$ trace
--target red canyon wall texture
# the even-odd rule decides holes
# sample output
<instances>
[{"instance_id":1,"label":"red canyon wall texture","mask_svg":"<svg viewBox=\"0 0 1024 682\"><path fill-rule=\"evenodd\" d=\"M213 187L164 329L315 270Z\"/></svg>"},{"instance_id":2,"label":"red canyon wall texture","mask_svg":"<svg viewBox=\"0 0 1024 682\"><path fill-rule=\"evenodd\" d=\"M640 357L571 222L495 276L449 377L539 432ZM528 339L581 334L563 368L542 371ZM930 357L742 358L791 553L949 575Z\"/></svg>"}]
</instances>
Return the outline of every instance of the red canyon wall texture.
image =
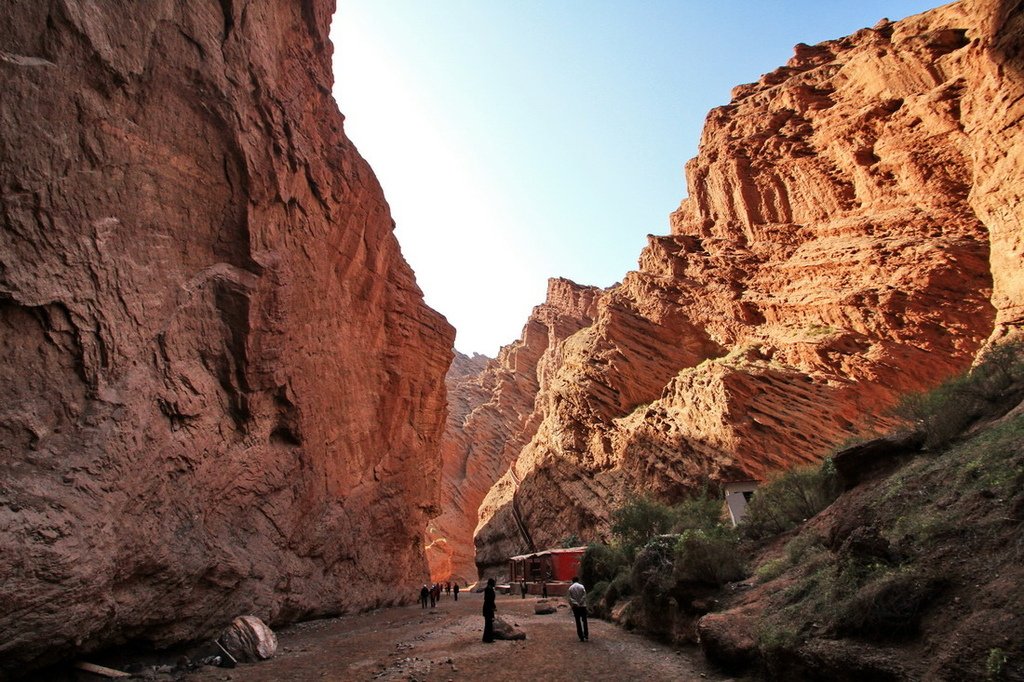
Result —
<instances>
[{"instance_id":1,"label":"red canyon wall texture","mask_svg":"<svg viewBox=\"0 0 1024 682\"><path fill-rule=\"evenodd\" d=\"M393 223L377 180L342 131L342 118L331 96L329 25L333 1L155 0L144 2L18 1L0 13L0 182L0 344L2 348L0 420L0 676L64 656L130 640L161 644L207 635L241 613L254 613L273 623L393 602L426 575L421 531L437 507L438 446L445 416L444 374L451 359L452 328L427 307L392 234Z\"/></svg>"},{"instance_id":2,"label":"red canyon wall texture","mask_svg":"<svg viewBox=\"0 0 1024 682\"><path fill-rule=\"evenodd\" d=\"M441 515L432 520L427 532L428 555L434 580L454 579L472 581L477 577L473 545L478 510L489 489L503 474L537 429L533 404L545 369L562 340L592 323L595 298L601 290L593 287L581 287L561 278L549 281L547 302L536 307L519 340L503 348L498 357L482 366L472 366L481 360L457 356L448 374L449 414L442 444L442 469Z\"/></svg>"},{"instance_id":3,"label":"red canyon wall texture","mask_svg":"<svg viewBox=\"0 0 1024 682\"><path fill-rule=\"evenodd\" d=\"M635 272L596 296L591 324L545 348L528 442L482 504L476 537L477 561L484 572L501 573L504 559L530 545L550 546L574 533L586 540L607 534L610 510L632 492L647 491L674 500L706 481L765 477L773 470L818 459L836 442L885 419L884 408L901 392L926 387L969 365L983 344L1022 326L1024 242L1020 196L1024 182L1023 107L1018 3L959 3L815 46L799 45L789 64L733 91L732 102L709 113L697 157L687 165L689 197L671 217L671 236L651 237Z\"/></svg>"}]
</instances>

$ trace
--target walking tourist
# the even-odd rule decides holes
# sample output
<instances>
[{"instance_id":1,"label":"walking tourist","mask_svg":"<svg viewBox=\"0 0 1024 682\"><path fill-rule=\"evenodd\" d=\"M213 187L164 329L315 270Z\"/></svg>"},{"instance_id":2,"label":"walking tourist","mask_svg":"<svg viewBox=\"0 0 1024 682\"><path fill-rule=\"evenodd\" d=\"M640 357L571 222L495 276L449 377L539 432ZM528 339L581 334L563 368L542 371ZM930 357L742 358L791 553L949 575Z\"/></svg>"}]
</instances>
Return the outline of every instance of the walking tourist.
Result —
<instances>
[{"instance_id":1,"label":"walking tourist","mask_svg":"<svg viewBox=\"0 0 1024 682\"><path fill-rule=\"evenodd\" d=\"M420 592L420 596L421 608L426 608L429 595L429 591L426 585L424 584Z\"/></svg>"},{"instance_id":2,"label":"walking tourist","mask_svg":"<svg viewBox=\"0 0 1024 682\"><path fill-rule=\"evenodd\" d=\"M574 575L572 584L568 589L567 596L574 617L577 633L580 641L588 641L589 637L587 617L586 596L586 589L578 580Z\"/></svg>"}]
</instances>

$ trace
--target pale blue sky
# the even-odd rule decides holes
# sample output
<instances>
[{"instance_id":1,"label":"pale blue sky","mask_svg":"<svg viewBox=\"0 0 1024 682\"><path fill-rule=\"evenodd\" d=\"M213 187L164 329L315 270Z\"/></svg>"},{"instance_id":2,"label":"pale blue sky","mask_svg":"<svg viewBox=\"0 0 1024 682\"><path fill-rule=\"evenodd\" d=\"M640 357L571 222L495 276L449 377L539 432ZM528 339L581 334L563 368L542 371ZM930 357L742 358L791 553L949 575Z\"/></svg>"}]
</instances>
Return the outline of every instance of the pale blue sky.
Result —
<instances>
[{"instance_id":1,"label":"pale blue sky","mask_svg":"<svg viewBox=\"0 0 1024 682\"><path fill-rule=\"evenodd\" d=\"M668 215L685 196L684 163L694 155L707 110L727 102L732 88L786 63L796 42L814 43L846 35L886 17L895 20L936 6L919 0L430 0L340 0L331 35L335 46L335 95L346 118L346 131L379 177L397 224L396 233L428 302L457 328L457 349L494 355L499 347L517 338L532 306L543 302L548 277L563 276L581 283L609 286L634 267L647 235L668 233Z\"/></svg>"}]
</instances>

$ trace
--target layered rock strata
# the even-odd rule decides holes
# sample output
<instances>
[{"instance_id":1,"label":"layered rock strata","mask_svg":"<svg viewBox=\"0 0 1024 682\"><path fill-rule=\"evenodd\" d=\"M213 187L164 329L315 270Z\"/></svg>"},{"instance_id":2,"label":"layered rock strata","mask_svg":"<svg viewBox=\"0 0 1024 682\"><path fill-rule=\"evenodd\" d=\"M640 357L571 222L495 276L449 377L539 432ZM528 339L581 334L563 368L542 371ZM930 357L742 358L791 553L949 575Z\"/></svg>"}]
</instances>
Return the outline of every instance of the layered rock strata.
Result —
<instances>
[{"instance_id":1,"label":"layered rock strata","mask_svg":"<svg viewBox=\"0 0 1024 682\"><path fill-rule=\"evenodd\" d=\"M478 511L488 490L496 483L537 429L534 406L542 375L551 362L545 355L557 348L563 340L592 323L597 288L579 286L563 278L549 281L547 302L535 308L519 340L503 348L498 357L481 365L482 355L471 358L458 354L448 374L449 414L442 444L442 488L440 500L442 514L431 521L427 531L428 556L433 580L475 581L477 575L473 545Z\"/></svg>"},{"instance_id":2,"label":"layered rock strata","mask_svg":"<svg viewBox=\"0 0 1024 682\"><path fill-rule=\"evenodd\" d=\"M899 393L925 388L968 366L986 341L1020 330L1022 300L1022 118L1024 111L1016 3L961 2L814 46L798 45L789 64L733 91L732 102L709 113L697 157L687 164L688 197L671 217L671 235L650 238L635 271L596 297L593 322L543 351L552 361L540 376L532 422L537 430L482 505L476 543L478 566L486 573L501 573L505 558L528 547L557 545L564 537L601 538L609 529L609 510L640 490L675 500L705 483L764 478L777 469L818 460L837 442L887 420L885 409Z\"/></svg>"},{"instance_id":3,"label":"layered rock strata","mask_svg":"<svg viewBox=\"0 0 1024 682\"><path fill-rule=\"evenodd\" d=\"M0 329L2 402L0 406L0 676L128 641L158 646L213 634L240 614L253 613L272 624L395 602L407 597L397 586L419 583L426 573L421 530L437 508L438 445L445 418L444 374L451 360L452 328L426 305L392 234L393 222L376 178L345 135L331 89L329 26L333 0L118 3L55 0L16 3L0 16L0 183Z\"/></svg>"}]
</instances>

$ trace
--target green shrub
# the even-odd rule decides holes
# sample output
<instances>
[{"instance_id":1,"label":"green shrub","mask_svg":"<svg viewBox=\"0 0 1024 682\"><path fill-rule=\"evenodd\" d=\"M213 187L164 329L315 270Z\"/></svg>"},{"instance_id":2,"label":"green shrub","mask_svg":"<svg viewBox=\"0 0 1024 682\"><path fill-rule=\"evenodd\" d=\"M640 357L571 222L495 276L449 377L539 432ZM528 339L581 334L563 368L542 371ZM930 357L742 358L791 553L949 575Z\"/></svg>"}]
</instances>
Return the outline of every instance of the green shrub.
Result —
<instances>
[{"instance_id":1,"label":"green shrub","mask_svg":"<svg viewBox=\"0 0 1024 682\"><path fill-rule=\"evenodd\" d=\"M631 570L623 570L611 582L608 587L605 597L606 604L609 609L615 605L621 598L626 597L632 594Z\"/></svg>"},{"instance_id":2,"label":"green shrub","mask_svg":"<svg viewBox=\"0 0 1024 682\"><path fill-rule=\"evenodd\" d=\"M646 606L658 608L664 604L670 591L674 585L674 548L678 537L662 535L654 538L638 553L631 569L631 582L634 593L642 598Z\"/></svg>"},{"instance_id":3,"label":"green shrub","mask_svg":"<svg viewBox=\"0 0 1024 682\"><path fill-rule=\"evenodd\" d=\"M676 505L673 509L672 531L680 533L690 529L710 530L720 525L723 519L724 503L721 497L710 495L705 488L698 496L684 501Z\"/></svg>"},{"instance_id":4,"label":"green shrub","mask_svg":"<svg viewBox=\"0 0 1024 682\"><path fill-rule=\"evenodd\" d=\"M740 526L741 532L747 537L758 539L776 535L815 515L834 501L840 492L836 471L831 458L826 458L820 466L796 468L787 471L758 488L750 502Z\"/></svg>"},{"instance_id":5,"label":"green shrub","mask_svg":"<svg viewBox=\"0 0 1024 682\"><path fill-rule=\"evenodd\" d=\"M760 582L766 582L772 580L782 574L790 566L790 562L784 557L780 557L768 561L759 566L755 571L755 575Z\"/></svg>"},{"instance_id":6,"label":"green shrub","mask_svg":"<svg viewBox=\"0 0 1024 682\"><path fill-rule=\"evenodd\" d=\"M980 417L995 413L1001 405L1014 402L1024 388L1024 342L1016 341L992 347L982 357L980 363L964 374L950 379L930 391L905 395L894 408L895 414L912 423L925 434L924 446L929 449L939 449L955 439Z\"/></svg>"},{"instance_id":7,"label":"green shrub","mask_svg":"<svg viewBox=\"0 0 1024 682\"><path fill-rule=\"evenodd\" d=\"M667 533L673 525L674 515L672 508L647 496L641 496L629 500L621 507L612 512L612 532L629 560L636 555L637 550L643 547L655 536Z\"/></svg>"},{"instance_id":8,"label":"green shrub","mask_svg":"<svg viewBox=\"0 0 1024 682\"><path fill-rule=\"evenodd\" d=\"M580 578L584 585L595 585L600 582L611 581L623 569L629 565L622 551L616 547L598 543L592 543L587 548L580 562Z\"/></svg>"},{"instance_id":9,"label":"green shrub","mask_svg":"<svg viewBox=\"0 0 1024 682\"><path fill-rule=\"evenodd\" d=\"M1008 660L1007 653L1002 649L997 647L990 649L986 662L986 675L988 680L998 680L1003 679L1005 667Z\"/></svg>"},{"instance_id":10,"label":"green shrub","mask_svg":"<svg viewBox=\"0 0 1024 682\"><path fill-rule=\"evenodd\" d=\"M910 572L900 571L884 572L880 578L868 582L850 598L838 604L832 625L835 632L841 635L854 635L876 639L890 640L916 635L922 615L942 587L941 582Z\"/></svg>"},{"instance_id":11,"label":"green shrub","mask_svg":"<svg viewBox=\"0 0 1024 682\"><path fill-rule=\"evenodd\" d=\"M738 536L731 530L720 526L711 530L703 530L693 529L685 531L679 538L675 546L675 579L682 582L693 582L716 586L742 579L745 575L744 564L738 550Z\"/></svg>"},{"instance_id":12,"label":"green shrub","mask_svg":"<svg viewBox=\"0 0 1024 682\"><path fill-rule=\"evenodd\" d=\"M573 548L581 546L586 543L574 533L559 541L559 548Z\"/></svg>"},{"instance_id":13,"label":"green shrub","mask_svg":"<svg viewBox=\"0 0 1024 682\"><path fill-rule=\"evenodd\" d=\"M806 532L799 535L788 542L785 547L786 556L790 564L793 565L800 563L810 550L821 549L823 545L823 539L818 535Z\"/></svg>"},{"instance_id":14,"label":"green shrub","mask_svg":"<svg viewBox=\"0 0 1024 682\"><path fill-rule=\"evenodd\" d=\"M599 581L590 589L586 592L586 602L588 607L597 614L600 614L603 610L608 589L610 585L608 581Z\"/></svg>"}]
</instances>

